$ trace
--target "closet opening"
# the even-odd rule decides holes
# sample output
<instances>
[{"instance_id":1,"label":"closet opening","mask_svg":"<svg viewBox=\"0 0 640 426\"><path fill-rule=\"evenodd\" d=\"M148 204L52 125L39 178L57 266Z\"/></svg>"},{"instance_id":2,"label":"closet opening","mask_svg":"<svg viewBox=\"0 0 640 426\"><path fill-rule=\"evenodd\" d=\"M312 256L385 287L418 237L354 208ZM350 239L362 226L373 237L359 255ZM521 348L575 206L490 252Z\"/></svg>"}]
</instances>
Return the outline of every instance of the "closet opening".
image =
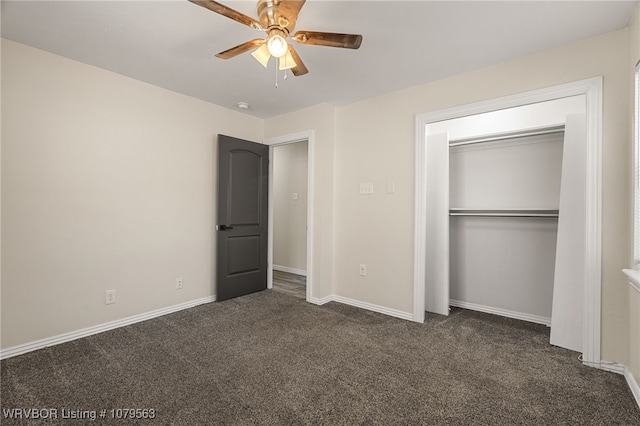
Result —
<instances>
[{"instance_id":1,"label":"closet opening","mask_svg":"<svg viewBox=\"0 0 640 426\"><path fill-rule=\"evenodd\" d=\"M415 289L414 320L423 321L425 311L447 315L450 307L455 306L543 324L551 327L550 343L580 352L585 362L599 362L600 280L600 165L601 79L593 79L557 87L417 116Z\"/></svg>"}]
</instances>

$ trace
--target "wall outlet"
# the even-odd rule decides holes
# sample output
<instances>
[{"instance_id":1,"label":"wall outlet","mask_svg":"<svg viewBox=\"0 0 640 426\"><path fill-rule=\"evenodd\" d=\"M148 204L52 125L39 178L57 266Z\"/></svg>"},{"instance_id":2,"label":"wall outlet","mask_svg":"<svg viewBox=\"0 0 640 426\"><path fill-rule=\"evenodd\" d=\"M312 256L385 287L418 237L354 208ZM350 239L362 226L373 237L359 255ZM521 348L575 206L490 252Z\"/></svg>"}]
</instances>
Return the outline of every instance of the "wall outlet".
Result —
<instances>
[{"instance_id":1,"label":"wall outlet","mask_svg":"<svg viewBox=\"0 0 640 426\"><path fill-rule=\"evenodd\" d=\"M181 277L177 278L176 279L176 289L182 289L183 287L183 278Z\"/></svg>"},{"instance_id":2,"label":"wall outlet","mask_svg":"<svg viewBox=\"0 0 640 426\"><path fill-rule=\"evenodd\" d=\"M105 293L105 303L106 305L110 304L114 304L116 302L115 295L116 290L114 289L112 290L107 290Z\"/></svg>"},{"instance_id":3,"label":"wall outlet","mask_svg":"<svg viewBox=\"0 0 640 426\"><path fill-rule=\"evenodd\" d=\"M364 277L365 275L366 277L367 270L367 266L364 264L360 264L359 267L359 275Z\"/></svg>"}]
</instances>

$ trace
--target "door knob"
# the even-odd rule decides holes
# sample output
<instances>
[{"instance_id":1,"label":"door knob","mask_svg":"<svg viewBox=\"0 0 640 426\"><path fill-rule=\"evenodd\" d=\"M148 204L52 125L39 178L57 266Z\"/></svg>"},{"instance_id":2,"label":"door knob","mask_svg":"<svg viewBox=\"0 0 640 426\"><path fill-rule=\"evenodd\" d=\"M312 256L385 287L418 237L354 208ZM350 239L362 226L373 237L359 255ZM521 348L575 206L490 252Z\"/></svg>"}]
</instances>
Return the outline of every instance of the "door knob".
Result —
<instances>
[{"instance_id":1,"label":"door knob","mask_svg":"<svg viewBox=\"0 0 640 426\"><path fill-rule=\"evenodd\" d=\"M220 231L231 230L233 229L233 226L221 225L217 225L216 228L216 230Z\"/></svg>"}]
</instances>

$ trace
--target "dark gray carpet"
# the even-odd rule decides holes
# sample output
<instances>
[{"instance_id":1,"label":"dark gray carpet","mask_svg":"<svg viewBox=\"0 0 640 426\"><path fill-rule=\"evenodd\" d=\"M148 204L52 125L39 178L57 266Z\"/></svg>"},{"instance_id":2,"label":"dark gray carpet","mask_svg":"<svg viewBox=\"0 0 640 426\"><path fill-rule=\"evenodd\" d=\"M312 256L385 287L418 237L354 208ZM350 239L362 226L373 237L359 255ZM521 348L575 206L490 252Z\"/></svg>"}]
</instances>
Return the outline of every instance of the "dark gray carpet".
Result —
<instances>
[{"instance_id":1,"label":"dark gray carpet","mask_svg":"<svg viewBox=\"0 0 640 426\"><path fill-rule=\"evenodd\" d=\"M2 424L20 423L3 418L8 408L57 408L59 417L66 410L97 410L98 421L57 419L60 424L126 424L134 422L110 419L110 409L126 408L155 409L155 420L138 420L138 424L212 425L438 425L442 424L513 425L640 425L640 412L622 375L581 366L576 353L549 346L547 327L463 310L454 310L449 317L428 316L425 324L413 323L335 303L318 307L282 293L267 291L236 299L202 306L1 361ZM98 417L101 409L108 410L104 421Z\"/></svg>"}]
</instances>

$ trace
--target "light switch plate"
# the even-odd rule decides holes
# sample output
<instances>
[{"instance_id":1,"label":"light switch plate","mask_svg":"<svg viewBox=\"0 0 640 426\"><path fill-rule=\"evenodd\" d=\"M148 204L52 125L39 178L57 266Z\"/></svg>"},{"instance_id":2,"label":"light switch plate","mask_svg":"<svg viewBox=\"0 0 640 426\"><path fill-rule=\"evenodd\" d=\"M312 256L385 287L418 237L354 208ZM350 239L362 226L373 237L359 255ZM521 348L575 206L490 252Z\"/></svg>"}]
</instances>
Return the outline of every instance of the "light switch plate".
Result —
<instances>
[{"instance_id":1,"label":"light switch plate","mask_svg":"<svg viewBox=\"0 0 640 426\"><path fill-rule=\"evenodd\" d=\"M386 183L386 193L389 194L394 194L395 192L395 183L392 181Z\"/></svg>"},{"instance_id":2,"label":"light switch plate","mask_svg":"<svg viewBox=\"0 0 640 426\"><path fill-rule=\"evenodd\" d=\"M369 182L370 183L360 183L360 192L358 192L362 195L369 195L374 193L374 184Z\"/></svg>"}]
</instances>

